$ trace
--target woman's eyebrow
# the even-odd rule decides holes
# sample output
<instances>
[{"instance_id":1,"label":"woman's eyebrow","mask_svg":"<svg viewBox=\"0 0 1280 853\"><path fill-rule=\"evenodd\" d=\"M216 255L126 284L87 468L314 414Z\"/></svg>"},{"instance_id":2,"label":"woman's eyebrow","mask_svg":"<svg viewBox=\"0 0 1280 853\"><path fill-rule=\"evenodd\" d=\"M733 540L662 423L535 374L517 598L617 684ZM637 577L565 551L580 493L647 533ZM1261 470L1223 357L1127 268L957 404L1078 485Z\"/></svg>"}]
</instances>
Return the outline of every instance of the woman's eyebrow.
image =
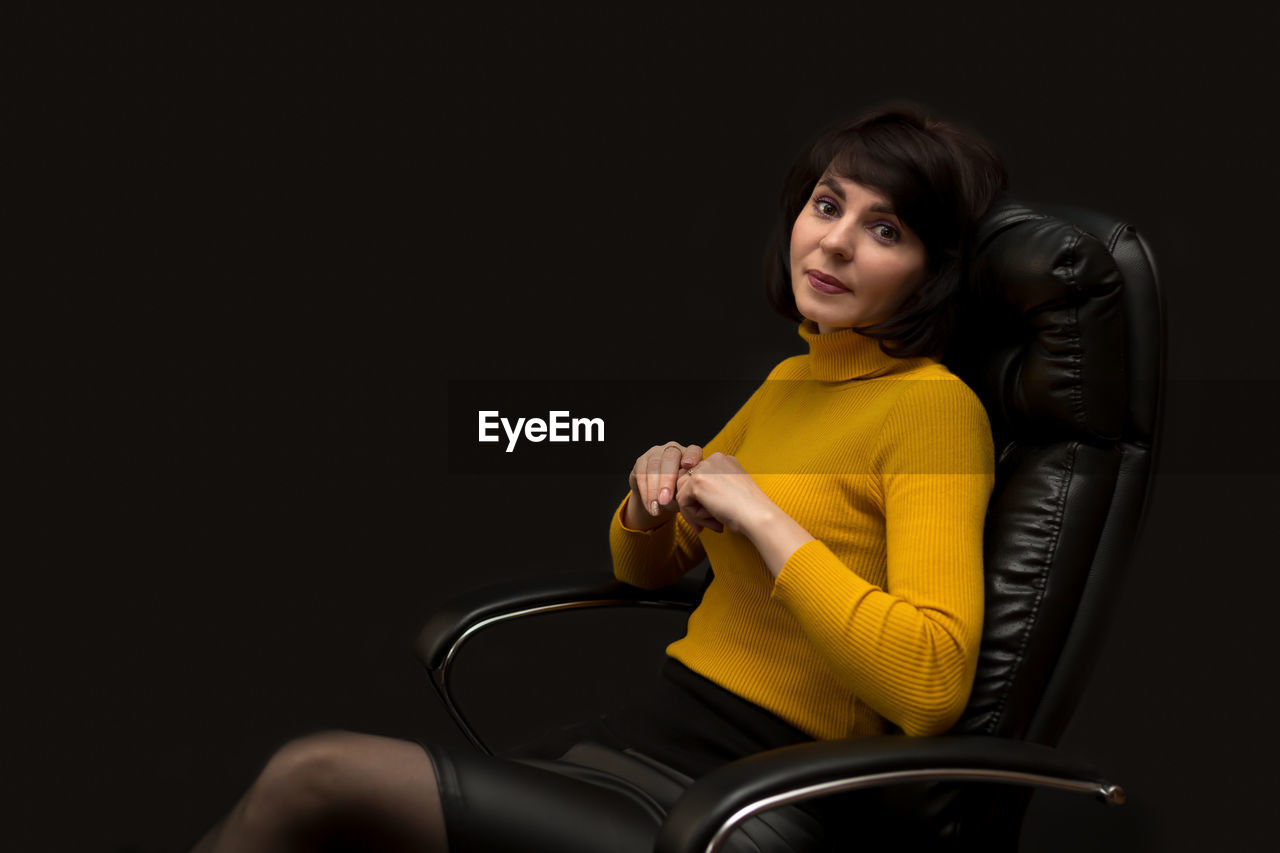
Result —
<instances>
[{"instance_id":1,"label":"woman's eyebrow","mask_svg":"<svg viewBox=\"0 0 1280 853\"><path fill-rule=\"evenodd\" d=\"M825 186L842 202L846 201L846 197L842 189L829 177L824 175L818 182L816 186Z\"/></svg>"},{"instance_id":2,"label":"woman's eyebrow","mask_svg":"<svg viewBox=\"0 0 1280 853\"><path fill-rule=\"evenodd\" d=\"M817 186L825 187L831 191L842 203L848 201L843 191L830 176L825 175L818 181ZM898 216L897 212L893 209L892 205L886 202L873 204L867 209L871 212L881 213L894 216Z\"/></svg>"}]
</instances>

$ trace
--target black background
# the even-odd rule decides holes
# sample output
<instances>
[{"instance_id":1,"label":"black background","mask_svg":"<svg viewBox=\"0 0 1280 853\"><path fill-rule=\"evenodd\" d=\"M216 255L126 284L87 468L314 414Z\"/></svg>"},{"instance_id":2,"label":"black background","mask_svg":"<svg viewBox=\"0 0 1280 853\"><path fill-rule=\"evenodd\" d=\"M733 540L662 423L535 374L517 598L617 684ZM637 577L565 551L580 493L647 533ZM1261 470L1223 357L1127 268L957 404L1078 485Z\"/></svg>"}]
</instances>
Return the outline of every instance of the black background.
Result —
<instances>
[{"instance_id":1,"label":"black background","mask_svg":"<svg viewBox=\"0 0 1280 853\"><path fill-rule=\"evenodd\" d=\"M1263 850L1274 790L1264 756L1274 748L1274 524L1280 468L1275 447L1274 278L1274 20L1218 3L1193 11L1094 4L829 4L804 11L614 7L318 12L73 11L55 2L8 28L23 48L6 78L4 133L10 147L7 301L3 416L11 431L4 640L9 741L3 752L7 848L26 850L182 849L231 804L272 750L293 735L331 726L460 744L410 652L413 636L434 602L494 579L609 566L604 530L638 448L616 446L559 476L533 466L473 471L448 427L450 382L492 381L514 388L571 380L623 401L628 433L705 441L777 360L803 348L793 326L770 313L759 288L762 247L784 172L801 145L826 123L889 99L910 98L981 130L1006 157L1017 197L1090 206L1130 218L1153 245L1167 293L1170 337L1166 450L1152 508L1106 651L1064 743L1127 787L1131 803L1116 810L1065 795L1039 795L1028 818L1024 846L1036 850ZM679 622L579 614L476 641L461 690L498 741L623 695L655 667ZM621 673L605 684L584 675L606 665Z\"/></svg>"}]
</instances>

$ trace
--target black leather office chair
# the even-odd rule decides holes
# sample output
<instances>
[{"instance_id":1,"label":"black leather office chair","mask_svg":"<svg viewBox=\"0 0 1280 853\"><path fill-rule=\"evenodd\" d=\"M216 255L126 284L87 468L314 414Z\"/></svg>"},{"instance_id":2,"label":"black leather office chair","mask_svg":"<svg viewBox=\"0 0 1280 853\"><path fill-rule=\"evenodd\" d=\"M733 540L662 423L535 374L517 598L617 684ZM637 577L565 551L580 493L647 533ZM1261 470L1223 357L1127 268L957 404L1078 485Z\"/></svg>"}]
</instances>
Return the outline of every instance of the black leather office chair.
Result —
<instances>
[{"instance_id":1,"label":"black leather office chair","mask_svg":"<svg viewBox=\"0 0 1280 853\"><path fill-rule=\"evenodd\" d=\"M670 812L656 843L660 853L715 851L735 826L759 811L827 793L873 787L883 790L883 817L935 849L1015 850L1030 793L1037 785L1087 793L1113 804L1123 803L1123 792L1086 764L1053 749L1069 720L1102 642L1112 600L1137 537L1151 485L1159 423L1164 356L1163 311L1152 254L1133 228L1115 219L1087 211L1005 203L983 220L972 268L977 298L964 314L961 340L947 360L987 405L996 444L998 477L988 510L985 550L985 625L975 683L966 711L949 734L933 738L881 737L808 743L751 756L715 770L695 783ZM634 589L601 574L510 583L463 597L435 613L420 636L418 652L452 715L476 745L485 748L455 706L448 690L450 664L465 639L489 624L535 613L580 607L625 605L693 608L703 585L693 580L657 592Z\"/></svg>"}]
</instances>

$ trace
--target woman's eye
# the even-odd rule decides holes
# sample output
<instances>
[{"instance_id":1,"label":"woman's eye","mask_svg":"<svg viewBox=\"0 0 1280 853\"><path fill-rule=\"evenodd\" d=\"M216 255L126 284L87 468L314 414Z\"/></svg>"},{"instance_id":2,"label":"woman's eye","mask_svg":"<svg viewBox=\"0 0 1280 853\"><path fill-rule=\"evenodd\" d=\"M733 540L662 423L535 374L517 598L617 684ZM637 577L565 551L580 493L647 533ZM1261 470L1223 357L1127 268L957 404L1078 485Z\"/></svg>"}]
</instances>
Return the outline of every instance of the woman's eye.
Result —
<instances>
[{"instance_id":1,"label":"woman's eye","mask_svg":"<svg viewBox=\"0 0 1280 853\"><path fill-rule=\"evenodd\" d=\"M873 233L880 239L885 242L897 242L901 236L899 231L895 226L885 223L878 223L872 227Z\"/></svg>"},{"instance_id":2,"label":"woman's eye","mask_svg":"<svg viewBox=\"0 0 1280 853\"><path fill-rule=\"evenodd\" d=\"M838 215L838 207L830 200L823 198L819 198L814 201L815 209L821 214L825 216L834 216Z\"/></svg>"}]
</instances>

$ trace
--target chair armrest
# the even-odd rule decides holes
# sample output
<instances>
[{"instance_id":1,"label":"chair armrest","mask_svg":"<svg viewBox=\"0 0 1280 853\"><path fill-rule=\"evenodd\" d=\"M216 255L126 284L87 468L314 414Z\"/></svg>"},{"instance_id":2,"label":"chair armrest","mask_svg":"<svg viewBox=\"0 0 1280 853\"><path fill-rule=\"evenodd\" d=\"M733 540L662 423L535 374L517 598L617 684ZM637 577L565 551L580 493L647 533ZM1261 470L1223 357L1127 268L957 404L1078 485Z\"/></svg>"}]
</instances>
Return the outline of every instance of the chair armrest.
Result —
<instances>
[{"instance_id":1,"label":"chair armrest","mask_svg":"<svg viewBox=\"0 0 1280 853\"><path fill-rule=\"evenodd\" d=\"M466 640L479 631L493 624L535 614L591 607L646 606L689 611L696 606L707 583L705 577L687 575L677 584L654 590L645 590L620 582L608 574L562 575L507 581L468 592L446 603L430 616L417 638L416 651L445 707L466 737L483 753L492 754L467 721L452 697L450 673L452 661Z\"/></svg>"},{"instance_id":2,"label":"chair armrest","mask_svg":"<svg viewBox=\"0 0 1280 853\"><path fill-rule=\"evenodd\" d=\"M1050 787L1095 795L1110 804L1123 804L1124 794L1121 788L1102 779L1091 765L1046 746L1002 738L960 735L920 738L890 735L846 740L807 743L763 752L722 766L696 781L673 807L658 835L656 853L714 853L741 822L767 809L831 793L906 782L974 781Z\"/></svg>"},{"instance_id":3,"label":"chair armrest","mask_svg":"<svg viewBox=\"0 0 1280 853\"><path fill-rule=\"evenodd\" d=\"M492 624L534 614L586 607L629 606L651 606L690 611L697 603L705 586L705 578L685 576L678 584L654 590L645 590L624 583L605 573L558 575L500 582L465 593L447 602L432 614L420 632L416 646L417 655L428 670L434 671L445 667L462 643L476 632Z\"/></svg>"}]
</instances>

